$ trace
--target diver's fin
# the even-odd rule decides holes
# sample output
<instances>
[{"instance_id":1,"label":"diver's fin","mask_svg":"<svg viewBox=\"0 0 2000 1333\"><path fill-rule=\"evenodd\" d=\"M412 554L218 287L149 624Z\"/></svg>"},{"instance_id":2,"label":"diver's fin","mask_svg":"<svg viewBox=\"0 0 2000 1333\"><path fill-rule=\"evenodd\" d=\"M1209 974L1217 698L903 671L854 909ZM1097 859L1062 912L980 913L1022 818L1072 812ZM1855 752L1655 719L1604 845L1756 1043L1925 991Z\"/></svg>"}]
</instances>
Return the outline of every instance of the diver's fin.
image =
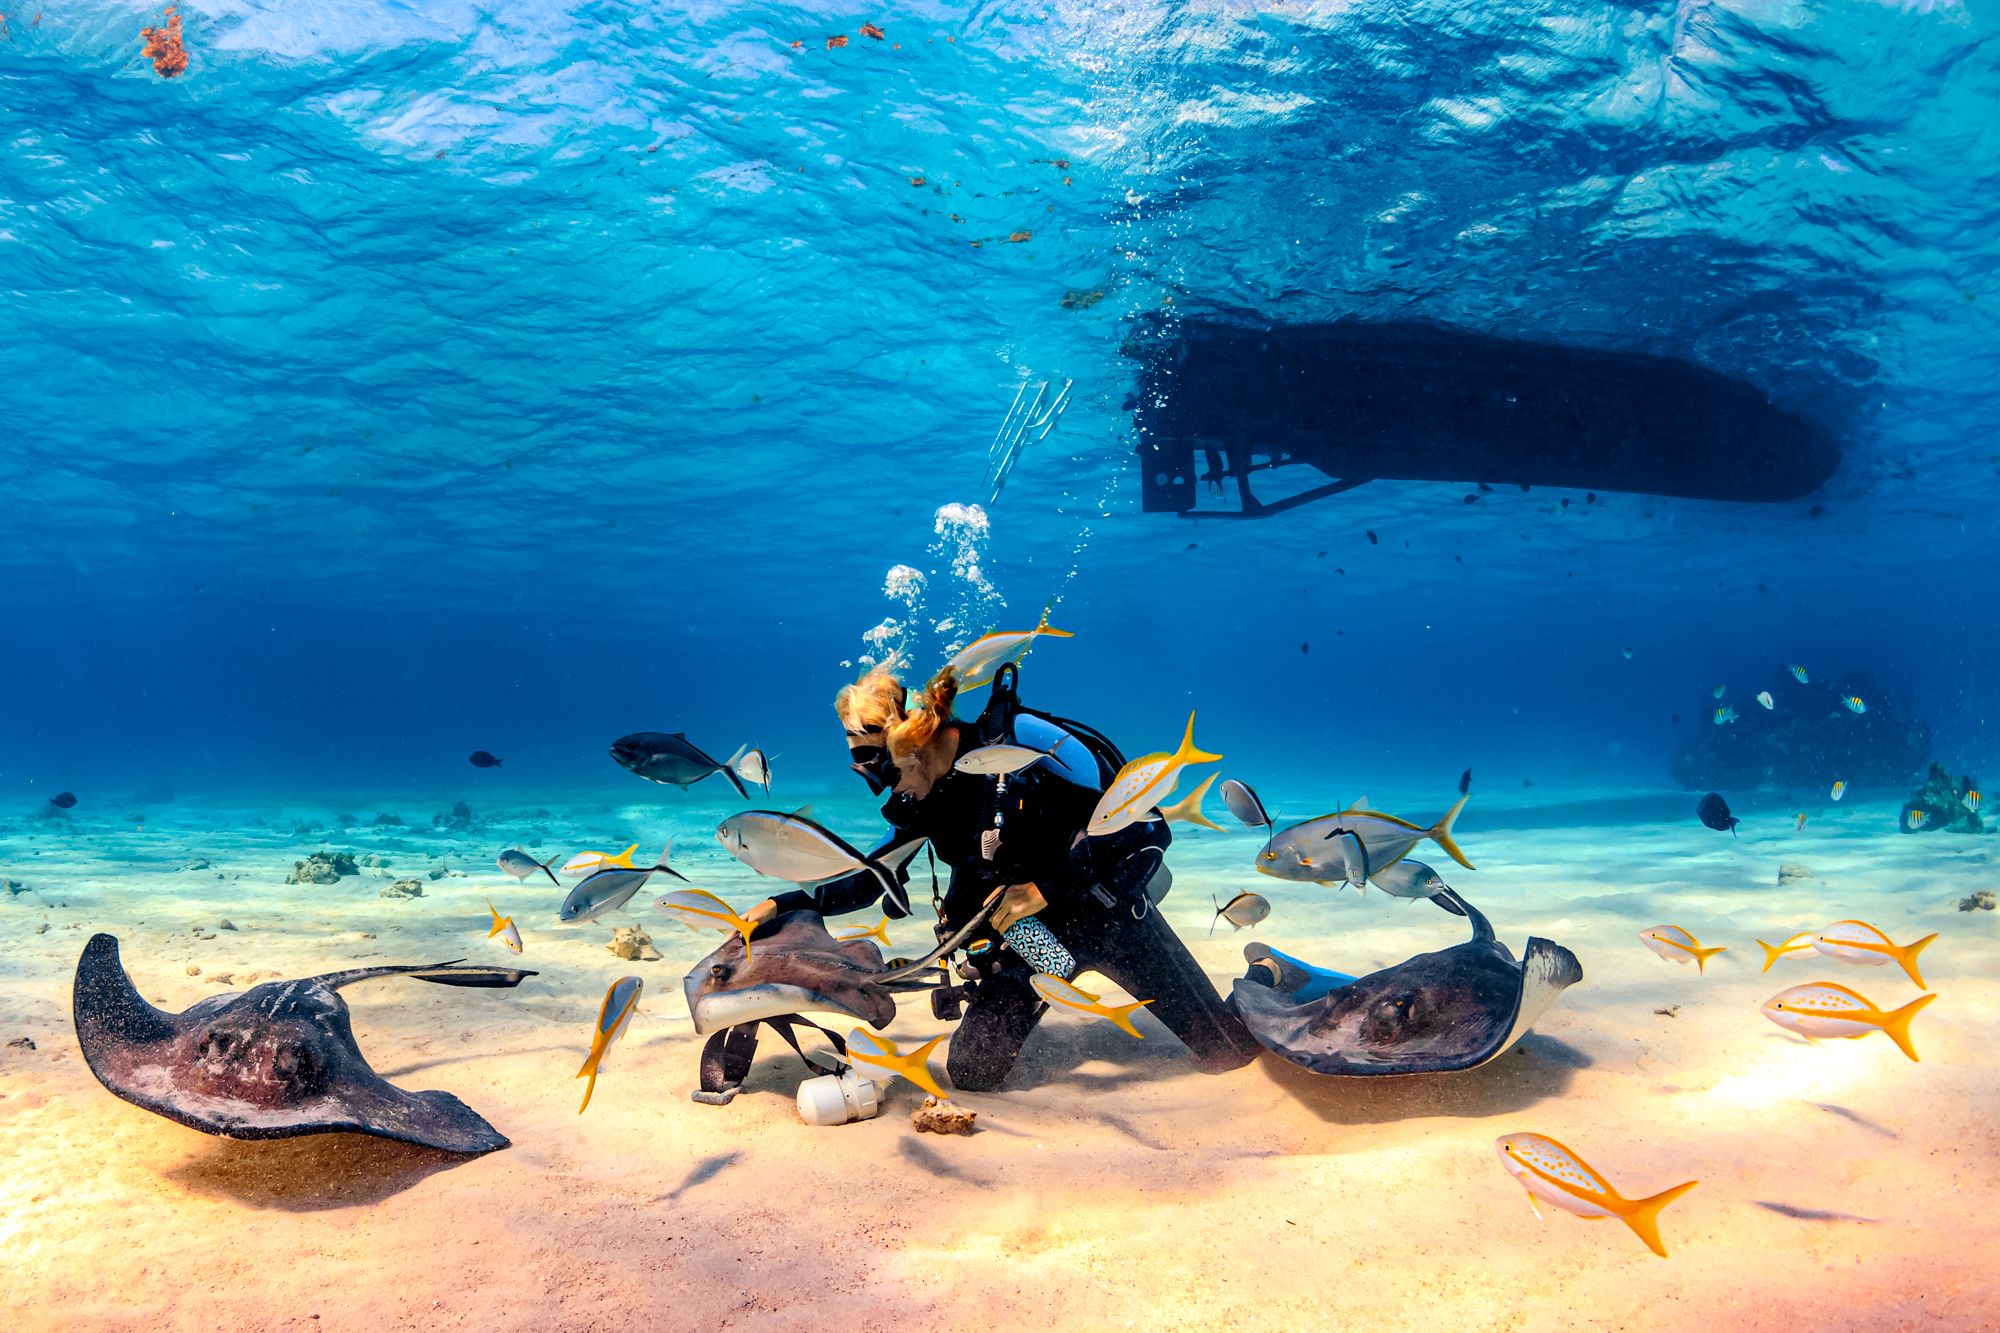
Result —
<instances>
[{"instance_id":1,"label":"diver's fin","mask_svg":"<svg viewBox=\"0 0 2000 1333\"><path fill-rule=\"evenodd\" d=\"M1668 1254L1660 1236L1658 1226L1658 1214L1668 1205L1697 1186L1699 1181L1689 1181L1644 1199L1627 1201L1628 1209L1618 1215L1657 1255L1665 1258Z\"/></svg>"},{"instance_id":2,"label":"diver's fin","mask_svg":"<svg viewBox=\"0 0 2000 1333\"><path fill-rule=\"evenodd\" d=\"M1917 955L1939 937L1934 933L1905 946L1892 947L1891 955L1902 967L1913 983L1919 987L1926 986L1917 968Z\"/></svg>"},{"instance_id":3,"label":"diver's fin","mask_svg":"<svg viewBox=\"0 0 2000 1333\"><path fill-rule=\"evenodd\" d=\"M1705 964L1708 959L1726 950L1728 946L1712 946L1708 947L1698 947L1690 950L1697 962L1699 972L1705 974Z\"/></svg>"},{"instance_id":4,"label":"diver's fin","mask_svg":"<svg viewBox=\"0 0 2000 1333\"><path fill-rule=\"evenodd\" d=\"M1456 843L1452 835L1453 824L1470 798L1469 794L1460 796L1458 800L1433 828L1426 832L1449 855L1462 866L1468 869L1475 869Z\"/></svg>"},{"instance_id":5,"label":"diver's fin","mask_svg":"<svg viewBox=\"0 0 2000 1333\"><path fill-rule=\"evenodd\" d=\"M1882 1029L1913 1062L1918 1062L1919 1058L1911 1041L1909 1029L1911 1021L1915 1015L1936 999L1935 994L1926 994L1895 1010L1882 1015Z\"/></svg>"}]
</instances>

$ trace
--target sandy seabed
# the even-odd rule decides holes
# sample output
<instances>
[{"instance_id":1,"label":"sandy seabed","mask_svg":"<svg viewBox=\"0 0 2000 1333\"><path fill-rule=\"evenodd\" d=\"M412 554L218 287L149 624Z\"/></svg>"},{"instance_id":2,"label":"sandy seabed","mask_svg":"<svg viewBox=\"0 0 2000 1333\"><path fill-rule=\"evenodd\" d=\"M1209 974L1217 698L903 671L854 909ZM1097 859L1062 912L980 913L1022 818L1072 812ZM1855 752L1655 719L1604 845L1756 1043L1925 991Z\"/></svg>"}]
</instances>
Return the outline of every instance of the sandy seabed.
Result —
<instances>
[{"instance_id":1,"label":"sandy seabed","mask_svg":"<svg viewBox=\"0 0 2000 1333\"><path fill-rule=\"evenodd\" d=\"M1271 1056L1225 1076L1195 1074L1157 1021L1141 1018L1146 1041L1060 1014L1046 1019L1005 1091L961 1098L980 1115L977 1136L946 1139L911 1131L918 1089L896 1084L879 1119L834 1129L804 1126L791 1099L803 1067L770 1035L743 1096L725 1109L691 1103L698 1050L680 995L681 976L716 943L634 906L586 927L556 924L557 891L492 869L498 849L529 840L543 854L683 838L676 866L741 907L769 892L708 836L726 806L708 799L491 817L472 835L388 827L293 836L332 806L176 806L0 823L0 924L0 1309L7 1329L514 1329L963 1327L1373 1329L2000 1329L1991 1219L2000 1205L2000 1064L1995 1058L1999 913L1957 911L1960 898L1996 885L1988 838L1895 833L1895 805L1848 801L1798 831L1774 813L1729 840L1683 816L1612 819L1620 805L1551 795L1531 810L1469 810L1458 831L1477 873L1432 858L1517 953L1534 933L1574 949L1586 975L1515 1051L1467 1074L1372 1080L1320 1079ZM70 1028L70 977L86 938L111 931L142 995L174 1011L259 973L300 977L365 962L512 961L486 934L486 896L518 920L536 976L512 993L375 981L345 990L361 1045L378 1071L404 1087L451 1090L512 1139L511 1149L468 1160L349 1134L253 1144L206 1137L113 1098L88 1073ZM1255 837L1195 830L1176 841L1167 914L1225 993L1251 937L1319 963L1360 973L1464 938L1463 923L1429 907L1252 876ZM1938 931L1920 965L1938 1000L1915 1021L1916 1065L1882 1036L1807 1045L1761 1017L1760 1002L1789 984L1835 979L1891 1009L1922 993L1897 970L1792 959L1761 976L1756 943L1849 917L1872 921L1900 943ZM1558 1137L1634 1198L1695 1177L1702 1186L1664 1212L1665 1262L1620 1224L1535 1216L1491 1146L1502 1132ZM628 972L646 978L644 1006L580 1117L578 1070L604 988ZM378 854L389 866L330 885L284 885L291 862L320 847ZM1729 948L1701 975L1648 953L1637 932L1667 921ZM1211 901L1247 887L1271 897L1275 913L1253 932L1208 934ZM625 963L604 948L615 924L644 924L664 959ZM890 1031L907 1044L946 1030L917 995ZM872 826L866 806L836 802L820 815L860 840ZM927 921L891 929L898 954L929 945ZM421 899L378 896L405 876L425 880ZM1778 884L1781 862L1808 864L1815 877Z\"/></svg>"}]
</instances>

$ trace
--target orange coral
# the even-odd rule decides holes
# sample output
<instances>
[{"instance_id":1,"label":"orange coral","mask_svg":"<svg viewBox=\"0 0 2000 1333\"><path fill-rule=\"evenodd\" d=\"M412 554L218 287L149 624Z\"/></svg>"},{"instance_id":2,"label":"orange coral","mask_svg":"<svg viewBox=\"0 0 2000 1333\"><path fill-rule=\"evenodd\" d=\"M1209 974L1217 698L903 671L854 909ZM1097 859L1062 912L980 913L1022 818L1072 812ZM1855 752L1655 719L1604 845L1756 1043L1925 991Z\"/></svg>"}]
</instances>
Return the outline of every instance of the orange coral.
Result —
<instances>
[{"instance_id":1,"label":"orange coral","mask_svg":"<svg viewBox=\"0 0 2000 1333\"><path fill-rule=\"evenodd\" d=\"M842 48L848 45L848 38L844 35L837 35L826 38L826 46L828 50Z\"/></svg>"},{"instance_id":2,"label":"orange coral","mask_svg":"<svg viewBox=\"0 0 2000 1333\"><path fill-rule=\"evenodd\" d=\"M1007 238L1010 243L1021 243L1029 241L1032 233L1027 229L1013 231Z\"/></svg>"},{"instance_id":3,"label":"orange coral","mask_svg":"<svg viewBox=\"0 0 2000 1333\"><path fill-rule=\"evenodd\" d=\"M182 39L182 21L175 6L170 6L161 13L165 24L159 28L147 27L141 31L145 43L143 54L153 65L158 75L163 78L174 78L186 71L188 64L188 57Z\"/></svg>"},{"instance_id":4,"label":"orange coral","mask_svg":"<svg viewBox=\"0 0 2000 1333\"><path fill-rule=\"evenodd\" d=\"M863 23L859 29L860 34L874 40L880 41L885 39L885 33L881 28L872 23Z\"/></svg>"}]
</instances>

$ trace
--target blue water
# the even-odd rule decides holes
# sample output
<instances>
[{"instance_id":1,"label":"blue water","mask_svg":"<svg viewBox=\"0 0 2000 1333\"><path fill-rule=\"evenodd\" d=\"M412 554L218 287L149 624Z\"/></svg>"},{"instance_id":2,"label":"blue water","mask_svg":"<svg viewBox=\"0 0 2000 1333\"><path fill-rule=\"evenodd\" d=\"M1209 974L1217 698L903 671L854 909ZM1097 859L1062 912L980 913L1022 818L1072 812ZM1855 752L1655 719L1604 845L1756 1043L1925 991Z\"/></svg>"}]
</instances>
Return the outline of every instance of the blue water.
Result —
<instances>
[{"instance_id":1,"label":"blue water","mask_svg":"<svg viewBox=\"0 0 2000 1333\"><path fill-rule=\"evenodd\" d=\"M844 780L829 695L859 669L867 629L898 616L924 669L968 633L1050 619L1078 635L1029 658L1030 697L1103 726L1133 752L1170 746L1192 706L1203 743L1319 802L1379 786L1444 797L1467 764L1487 791L1664 786L1670 752L1727 681L1740 708L1779 662L1871 672L1925 720L1952 767L1993 768L1995 377L2000 315L2000 49L1992 6L1883 4L927 5L878 17L885 42L838 6L209 2L187 8L188 73L165 81L139 56L143 6L56 1L9 14L0 43L0 497L0 797L23 809L66 787L97 803L170 784L181 797L356 793L497 802L552 792L672 800L611 766L604 746L631 729L684 730L721 754L755 741L801 791ZM1460 504L1461 485L1382 482L1264 522L1226 524L1139 513L1122 339L1141 312L1250 320L1432 319L1506 336L1677 356L1729 373L1837 424L1845 462L1821 493L1793 505L1737 506L1614 495L1561 511L1544 490ZM1073 378L1075 399L1052 437L1030 449L969 547L938 539L939 507L979 501L987 446L1020 383ZM921 608L883 595L896 564L928 575Z\"/></svg>"}]
</instances>

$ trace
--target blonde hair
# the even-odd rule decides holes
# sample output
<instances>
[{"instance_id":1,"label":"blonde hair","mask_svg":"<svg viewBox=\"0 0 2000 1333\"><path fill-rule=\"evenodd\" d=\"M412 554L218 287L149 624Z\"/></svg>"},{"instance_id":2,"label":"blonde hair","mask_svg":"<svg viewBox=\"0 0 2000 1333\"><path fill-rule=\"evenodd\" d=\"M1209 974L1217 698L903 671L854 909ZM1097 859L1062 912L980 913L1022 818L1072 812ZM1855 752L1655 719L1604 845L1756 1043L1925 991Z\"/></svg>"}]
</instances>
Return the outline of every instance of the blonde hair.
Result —
<instances>
[{"instance_id":1,"label":"blonde hair","mask_svg":"<svg viewBox=\"0 0 2000 1333\"><path fill-rule=\"evenodd\" d=\"M890 757L900 760L927 747L953 719L951 707L960 686L955 671L950 665L938 672L927 685L920 705L913 709L906 707L908 691L896 673L895 661L873 667L837 693L834 705L844 727L851 732L882 729Z\"/></svg>"}]
</instances>

